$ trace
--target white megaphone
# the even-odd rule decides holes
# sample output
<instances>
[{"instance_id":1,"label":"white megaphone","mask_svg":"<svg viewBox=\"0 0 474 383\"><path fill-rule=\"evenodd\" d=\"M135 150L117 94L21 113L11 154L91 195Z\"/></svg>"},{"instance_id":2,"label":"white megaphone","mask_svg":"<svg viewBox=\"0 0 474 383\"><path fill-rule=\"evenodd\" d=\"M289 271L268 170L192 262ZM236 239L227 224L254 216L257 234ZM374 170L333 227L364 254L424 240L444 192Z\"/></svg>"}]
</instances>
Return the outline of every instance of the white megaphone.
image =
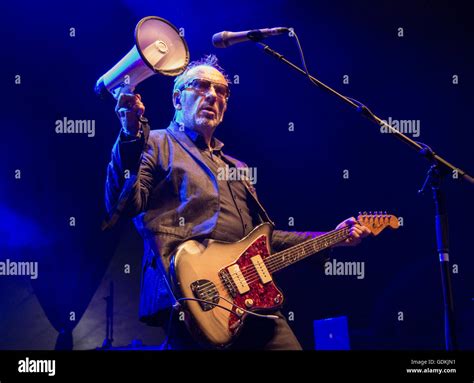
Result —
<instances>
[{"instance_id":1,"label":"white megaphone","mask_svg":"<svg viewBox=\"0 0 474 383\"><path fill-rule=\"evenodd\" d=\"M189 51L186 43L175 26L162 18L151 16L140 19L135 30L135 44L128 54L123 58L97 81L94 91L99 95L104 95L108 90L117 100L121 93L132 93L137 85L149 77L158 73L168 76L176 76L182 73L189 63Z\"/></svg>"}]
</instances>

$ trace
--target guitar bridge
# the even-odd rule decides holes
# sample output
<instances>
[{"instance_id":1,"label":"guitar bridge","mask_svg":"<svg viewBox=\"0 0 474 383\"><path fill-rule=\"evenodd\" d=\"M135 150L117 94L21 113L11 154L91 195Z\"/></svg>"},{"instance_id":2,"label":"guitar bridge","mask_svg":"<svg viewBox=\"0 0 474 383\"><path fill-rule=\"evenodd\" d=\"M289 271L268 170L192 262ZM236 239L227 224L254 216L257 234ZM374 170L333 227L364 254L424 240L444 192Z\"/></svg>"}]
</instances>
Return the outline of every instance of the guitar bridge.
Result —
<instances>
[{"instance_id":1,"label":"guitar bridge","mask_svg":"<svg viewBox=\"0 0 474 383\"><path fill-rule=\"evenodd\" d=\"M219 294L215 284L208 280L203 279L193 282L190 287L195 297L200 300L198 302L201 307L203 311L208 311L214 308L219 301Z\"/></svg>"},{"instance_id":2,"label":"guitar bridge","mask_svg":"<svg viewBox=\"0 0 474 383\"><path fill-rule=\"evenodd\" d=\"M222 282L231 296L234 297L236 296L237 292L236 293L236 288L227 270L223 269L218 274Z\"/></svg>"}]
</instances>

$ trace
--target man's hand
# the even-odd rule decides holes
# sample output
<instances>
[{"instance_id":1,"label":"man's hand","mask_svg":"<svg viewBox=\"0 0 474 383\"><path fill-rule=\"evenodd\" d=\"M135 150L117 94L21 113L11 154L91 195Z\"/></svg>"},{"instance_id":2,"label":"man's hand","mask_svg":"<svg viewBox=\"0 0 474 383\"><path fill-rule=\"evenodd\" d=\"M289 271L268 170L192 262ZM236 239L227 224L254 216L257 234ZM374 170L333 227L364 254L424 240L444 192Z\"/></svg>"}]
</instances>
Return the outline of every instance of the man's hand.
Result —
<instances>
[{"instance_id":1,"label":"man's hand","mask_svg":"<svg viewBox=\"0 0 474 383\"><path fill-rule=\"evenodd\" d=\"M139 118L143 115L145 111L145 107L141 100L141 96L138 94L124 94L120 94L115 110L120 120L123 130L128 134L134 136L138 136L139 126Z\"/></svg>"},{"instance_id":2,"label":"man's hand","mask_svg":"<svg viewBox=\"0 0 474 383\"><path fill-rule=\"evenodd\" d=\"M357 223L356 219L353 217L351 217L338 224L336 228L337 229L344 227L350 227L350 237L340 244L336 245L336 247L343 246L354 246L359 244L363 238L367 237L371 233L368 228Z\"/></svg>"}]
</instances>

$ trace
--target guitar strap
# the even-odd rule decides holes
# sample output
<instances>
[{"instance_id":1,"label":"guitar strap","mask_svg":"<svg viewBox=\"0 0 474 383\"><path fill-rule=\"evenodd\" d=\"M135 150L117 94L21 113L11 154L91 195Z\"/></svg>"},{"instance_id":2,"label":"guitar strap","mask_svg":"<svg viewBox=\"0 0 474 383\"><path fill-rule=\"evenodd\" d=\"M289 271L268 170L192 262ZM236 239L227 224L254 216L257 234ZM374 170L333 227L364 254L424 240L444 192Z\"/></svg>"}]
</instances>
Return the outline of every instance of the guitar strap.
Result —
<instances>
[{"instance_id":1,"label":"guitar strap","mask_svg":"<svg viewBox=\"0 0 474 383\"><path fill-rule=\"evenodd\" d=\"M258 213L260 218L262 222L267 222L274 226L276 225L271 219L268 214L259 200L257 196L256 190L250 181L249 177L246 175L238 178L243 184L255 203L258 209ZM241 166L239 167L237 162L233 158L229 158L229 156L227 156L221 151L223 158L232 165L238 168L244 168Z\"/></svg>"}]
</instances>

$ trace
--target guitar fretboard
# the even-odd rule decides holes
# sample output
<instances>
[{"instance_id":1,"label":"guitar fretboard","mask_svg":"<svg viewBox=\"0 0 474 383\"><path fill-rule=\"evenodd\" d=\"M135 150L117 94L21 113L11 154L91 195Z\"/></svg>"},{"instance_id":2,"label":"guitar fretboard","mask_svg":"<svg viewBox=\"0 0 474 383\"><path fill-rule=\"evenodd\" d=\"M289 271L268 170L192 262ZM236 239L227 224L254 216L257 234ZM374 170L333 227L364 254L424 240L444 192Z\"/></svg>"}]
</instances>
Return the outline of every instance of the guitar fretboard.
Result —
<instances>
[{"instance_id":1,"label":"guitar fretboard","mask_svg":"<svg viewBox=\"0 0 474 383\"><path fill-rule=\"evenodd\" d=\"M330 247L345 240L351 235L349 233L350 227L345 227L328 232L323 235L311 239L280 252L271 255L264 260L270 273L276 272L307 257Z\"/></svg>"}]
</instances>

